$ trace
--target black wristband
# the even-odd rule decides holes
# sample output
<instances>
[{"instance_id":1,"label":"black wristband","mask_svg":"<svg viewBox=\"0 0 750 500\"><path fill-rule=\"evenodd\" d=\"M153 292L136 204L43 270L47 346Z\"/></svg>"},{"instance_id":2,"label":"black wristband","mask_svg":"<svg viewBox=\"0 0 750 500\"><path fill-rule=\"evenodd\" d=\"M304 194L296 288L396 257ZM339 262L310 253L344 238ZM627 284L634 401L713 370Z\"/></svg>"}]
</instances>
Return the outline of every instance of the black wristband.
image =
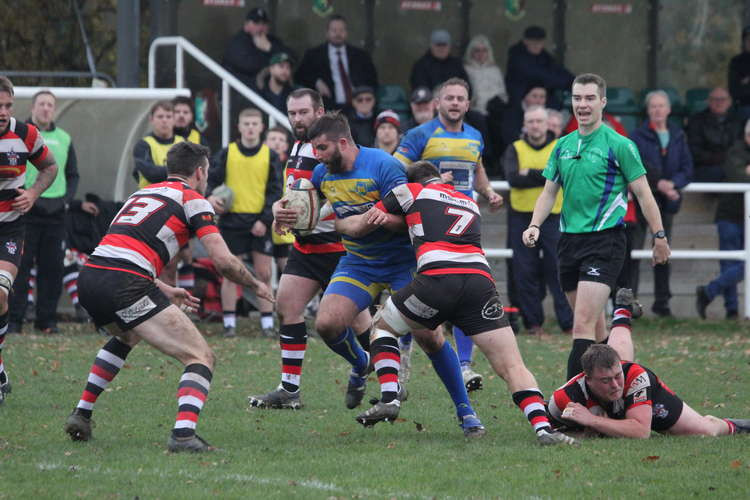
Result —
<instances>
[{"instance_id":1,"label":"black wristband","mask_svg":"<svg viewBox=\"0 0 750 500\"><path fill-rule=\"evenodd\" d=\"M535 228L539 230L540 230L540 227L537 225L531 224L527 227L530 228Z\"/></svg>"},{"instance_id":2,"label":"black wristband","mask_svg":"<svg viewBox=\"0 0 750 500\"><path fill-rule=\"evenodd\" d=\"M657 239L666 239L666 234L664 230L659 230L653 234L653 237Z\"/></svg>"}]
</instances>

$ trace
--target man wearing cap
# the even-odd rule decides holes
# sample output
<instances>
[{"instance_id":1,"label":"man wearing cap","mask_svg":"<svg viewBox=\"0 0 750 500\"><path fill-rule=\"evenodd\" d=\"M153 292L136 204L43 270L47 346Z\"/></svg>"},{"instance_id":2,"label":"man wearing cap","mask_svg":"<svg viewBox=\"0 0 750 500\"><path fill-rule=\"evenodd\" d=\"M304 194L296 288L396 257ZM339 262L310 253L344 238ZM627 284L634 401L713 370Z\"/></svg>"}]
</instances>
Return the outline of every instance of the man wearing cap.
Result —
<instances>
[{"instance_id":1,"label":"man wearing cap","mask_svg":"<svg viewBox=\"0 0 750 500\"><path fill-rule=\"evenodd\" d=\"M367 147L372 147L374 143L375 103L375 97L373 88L368 86L361 86L353 89L351 106L347 108L345 113L348 119L353 138L356 144Z\"/></svg>"},{"instance_id":2,"label":"man wearing cap","mask_svg":"<svg viewBox=\"0 0 750 500\"><path fill-rule=\"evenodd\" d=\"M286 102L289 95L295 88L292 81L292 59L288 52L278 52L271 56L269 67L260 72L256 80L256 84L259 94L267 101L282 112L286 114L287 111Z\"/></svg>"},{"instance_id":3,"label":"man wearing cap","mask_svg":"<svg viewBox=\"0 0 750 500\"><path fill-rule=\"evenodd\" d=\"M551 54L544 49L546 36L545 30L538 26L529 26L524 32L523 39L508 50L508 63L506 75L506 85L511 103L517 103L521 101L526 91L531 83L540 83L550 91L557 89L567 89L571 87L574 75L555 61Z\"/></svg>"},{"instance_id":4,"label":"man wearing cap","mask_svg":"<svg viewBox=\"0 0 750 500\"><path fill-rule=\"evenodd\" d=\"M411 116L409 120L404 123L403 129L407 130L432 120L435 116L436 105L430 88L424 87L419 87L412 91L410 99Z\"/></svg>"},{"instance_id":5,"label":"man wearing cap","mask_svg":"<svg viewBox=\"0 0 750 500\"><path fill-rule=\"evenodd\" d=\"M281 52L292 53L281 40L273 35L269 34L269 26L270 20L267 10L261 7L256 7L249 11L242 29L230 39L224 54L222 65L243 83L252 88L255 84L256 77L259 72L270 64L271 55Z\"/></svg>"},{"instance_id":6,"label":"man wearing cap","mask_svg":"<svg viewBox=\"0 0 750 500\"><path fill-rule=\"evenodd\" d=\"M326 108L340 109L351 103L353 90L364 85L376 90L378 84L377 71L369 54L362 49L346 43L348 38L347 23L344 17L336 14L328 18L326 37L326 42L316 47L307 50L304 55L299 67L295 73L295 80L302 86L316 89L324 99Z\"/></svg>"},{"instance_id":7,"label":"man wearing cap","mask_svg":"<svg viewBox=\"0 0 750 500\"><path fill-rule=\"evenodd\" d=\"M394 153L399 143L401 136L401 126L398 114L391 109L383 111L377 115L374 126L375 132L375 147L384 151L390 154Z\"/></svg>"},{"instance_id":8,"label":"man wearing cap","mask_svg":"<svg viewBox=\"0 0 750 500\"><path fill-rule=\"evenodd\" d=\"M451 55L451 36L449 32L443 29L433 30L430 39L430 46L427 52L415 62L412 68L410 79L411 88L425 87L429 89L433 89L452 77L457 77L469 81L461 59Z\"/></svg>"}]
</instances>

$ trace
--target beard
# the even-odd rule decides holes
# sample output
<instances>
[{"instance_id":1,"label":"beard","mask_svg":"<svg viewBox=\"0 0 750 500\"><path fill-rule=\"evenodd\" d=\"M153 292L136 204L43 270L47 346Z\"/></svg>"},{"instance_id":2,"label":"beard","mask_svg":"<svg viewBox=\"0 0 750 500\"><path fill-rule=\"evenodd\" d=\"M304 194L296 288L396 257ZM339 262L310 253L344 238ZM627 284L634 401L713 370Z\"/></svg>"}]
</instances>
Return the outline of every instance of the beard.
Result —
<instances>
[{"instance_id":1,"label":"beard","mask_svg":"<svg viewBox=\"0 0 750 500\"><path fill-rule=\"evenodd\" d=\"M459 123L464 119L465 113L458 112L458 118L452 118L449 111L439 111L439 114L446 124L455 125Z\"/></svg>"},{"instance_id":2,"label":"beard","mask_svg":"<svg viewBox=\"0 0 750 500\"><path fill-rule=\"evenodd\" d=\"M341 153L337 150L328 162L325 163L327 167L328 172L335 174L344 172L342 157Z\"/></svg>"},{"instance_id":3,"label":"beard","mask_svg":"<svg viewBox=\"0 0 750 500\"><path fill-rule=\"evenodd\" d=\"M310 127L300 124L296 125L293 125L293 134L296 140L303 142L309 142L308 137L308 128Z\"/></svg>"}]
</instances>

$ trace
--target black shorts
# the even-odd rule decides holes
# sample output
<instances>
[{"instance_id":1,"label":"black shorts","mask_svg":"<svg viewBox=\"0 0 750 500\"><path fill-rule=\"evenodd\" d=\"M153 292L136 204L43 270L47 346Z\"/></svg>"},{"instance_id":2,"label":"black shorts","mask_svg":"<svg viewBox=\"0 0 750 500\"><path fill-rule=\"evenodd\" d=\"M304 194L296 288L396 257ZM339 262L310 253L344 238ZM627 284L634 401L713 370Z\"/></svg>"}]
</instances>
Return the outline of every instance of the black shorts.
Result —
<instances>
[{"instance_id":1,"label":"black shorts","mask_svg":"<svg viewBox=\"0 0 750 500\"><path fill-rule=\"evenodd\" d=\"M295 248L291 248L287 264L282 273L299 276L317 281L323 290L327 287L332 275L336 268L339 260L346 252L339 252L312 254L306 254L301 252Z\"/></svg>"},{"instance_id":2,"label":"black shorts","mask_svg":"<svg viewBox=\"0 0 750 500\"><path fill-rule=\"evenodd\" d=\"M257 237L252 234L250 228L246 229L234 229L220 228L220 232L226 243L230 251L235 255L249 254L252 252L256 252L271 256L273 253L273 245L270 233L268 232L262 237Z\"/></svg>"},{"instance_id":3,"label":"black shorts","mask_svg":"<svg viewBox=\"0 0 750 500\"><path fill-rule=\"evenodd\" d=\"M675 394L661 386L657 386L652 395L652 422L651 426L652 430L659 432L665 431L672 427L679 419L682 413L684 405L683 401Z\"/></svg>"},{"instance_id":4,"label":"black shorts","mask_svg":"<svg viewBox=\"0 0 750 500\"><path fill-rule=\"evenodd\" d=\"M563 292L575 291L579 281L591 281L605 284L613 289L626 257L626 234L624 228L613 228L590 233L563 233L558 244L558 252L560 283Z\"/></svg>"},{"instance_id":5,"label":"black shorts","mask_svg":"<svg viewBox=\"0 0 750 500\"><path fill-rule=\"evenodd\" d=\"M412 282L392 295L393 302L400 312L410 319L430 329L434 329L444 322L449 321L460 329L468 336L474 335L509 326L509 322L504 312L495 284L485 276L478 274L428 275L418 274Z\"/></svg>"},{"instance_id":6,"label":"black shorts","mask_svg":"<svg viewBox=\"0 0 750 500\"><path fill-rule=\"evenodd\" d=\"M285 258L289 257L290 249L293 246L290 244L273 244L273 258Z\"/></svg>"},{"instance_id":7,"label":"black shorts","mask_svg":"<svg viewBox=\"0 0 750 500\"><path fill-rule=\"evenodd\" d=\"M121 330L126 331L131 329L147 320L168 307L170 303L169 299L161 292L153 281L129 272L96 268L88 266L84 266L79 275L77 283L79 299L81 304L91 316L97 327L115 322Z\"/></svg>"},{"instance_id":8,"label":"black shorts","mask_svg":"<svg viewBox=\"0 0 750 500\"><path fill-rule=\"evenodd\" d=\"M0 260L8 262L19 268L20 266L24 246L25 224L21 218L14 221L0 223Z\"/></svg>"}]
</instances>

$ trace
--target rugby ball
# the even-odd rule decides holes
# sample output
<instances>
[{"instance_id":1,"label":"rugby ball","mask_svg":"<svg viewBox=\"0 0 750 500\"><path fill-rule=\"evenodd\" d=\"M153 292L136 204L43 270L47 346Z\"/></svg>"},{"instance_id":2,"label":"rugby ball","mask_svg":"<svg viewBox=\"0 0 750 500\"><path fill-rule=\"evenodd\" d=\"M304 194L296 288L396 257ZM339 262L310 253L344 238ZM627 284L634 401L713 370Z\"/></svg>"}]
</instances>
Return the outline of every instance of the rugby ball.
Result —
<instances>
[{"instance_id":1,"label":"rugby ball","mask_svg":"<svg viewBox=\"0 0 750 500\"><path fill-rule=\"evenodd\" d=\"M296 223L292 228L302 231L312 231L318 223L320 207L320 203L317 191L311 181L305 178L299 178L292 183L288 188L285 196L287 208L296 209L299 215Z\"/></svg>"},{"instance_id":2,"label":"rugby ball","mask_svg":"<svg viewBox=\"0 0 750 500\"><path fill-rule=\"evenodd\" d=\"M225 184L221 184L212 191L211 195L221 200L222 200L224 208L227 212L230 210L233 204L234 196L232 189Z\"/></svg>"}]
</instances>

